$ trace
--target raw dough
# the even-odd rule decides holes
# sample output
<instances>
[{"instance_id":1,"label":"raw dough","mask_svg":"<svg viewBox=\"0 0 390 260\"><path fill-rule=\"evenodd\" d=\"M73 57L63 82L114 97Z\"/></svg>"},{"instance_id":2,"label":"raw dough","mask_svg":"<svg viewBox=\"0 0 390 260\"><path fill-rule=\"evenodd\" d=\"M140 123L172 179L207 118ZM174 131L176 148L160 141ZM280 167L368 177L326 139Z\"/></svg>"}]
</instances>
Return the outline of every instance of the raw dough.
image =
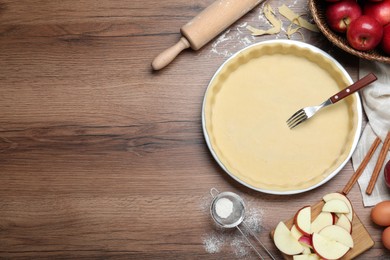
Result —
<instances>
[{"instance_id":1,"label":"raw dough","mask_svg":"<svg viewBox=\"0 0 390 260\"><path fill-rule=\"evenodd\" d=\"M290 51L282 48L280 53L260 54L262 51L249 51L233 60L212 81L206 96L206 126L212 148L221 162L233 176L256 188L279 191L287 191L304 189L316 184L324 179L345 160L351 148L356 128L356 114L351 108L356 99L352 96L321 111L317 115L295 129L291 130L287 127L286 120L298 109L306 106L319 104L345 86L347 81L337 69L326 63L322 68L318 63L317 57L310 61L312 54L295 50Z\"/></svg>"}]
</instances>

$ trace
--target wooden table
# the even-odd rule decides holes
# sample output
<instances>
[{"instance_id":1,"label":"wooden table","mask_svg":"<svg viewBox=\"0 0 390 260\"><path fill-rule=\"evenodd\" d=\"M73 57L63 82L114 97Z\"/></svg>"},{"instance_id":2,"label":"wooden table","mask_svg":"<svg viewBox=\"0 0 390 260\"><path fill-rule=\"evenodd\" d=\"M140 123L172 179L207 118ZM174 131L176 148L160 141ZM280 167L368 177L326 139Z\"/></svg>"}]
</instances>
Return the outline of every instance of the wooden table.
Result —
<instances>
[{"instance_id":1,"label":"wooden table","mask_svg":"<svg viewBox=\"0 0 390 260\"><path fill-rule=\"evenodd\" d=\"M201 108L203 96L208 83L217 68L233 53L251 43L278 38L287 38L283 33L251 39L245 28L246 24L267 28L259 6L233 25L224 35L227 40L217 39L198 51L185 51L167 68L159 72L151 72L150 63L157 54L178 40L180 27L213 1L211 0L186 1L182 0L143 0L102 1L80 0L74 1L2 0L0 6L0 259L7 259L201 259L239 259L227 240L217 253L208 253L205 243L212 235L233 237L237 234L219 231L212 222L207 209L210 202L209 189L214 187L239 193L252 207L263 211L260 237L271 251L280 257L268 234L280 220L288 219L304 204L316 203L325 193L341 189L353 173L351 162L331 181L313 191L293 196L274 196L253 191L237 183L222 171L211 155L205 143L201 126ZM356 185L349 195L357 213L376 242L374 247L358 259L389 259L390 253L384 250L380 242L381 230L369 221L370 208L363 208L359 190ZM358 76L358 60L332 46L322 35L303 30L304 41L324 49L341 62L355 80ZM308 13L306 0L288 1L274 0L269 3L275 8L284 3L299 13ZM244 260L257 258L244 244ZM303 40L298 33L291 38ZM283 19L285 29L289 23Z\"/></svg>"}]
</instances>

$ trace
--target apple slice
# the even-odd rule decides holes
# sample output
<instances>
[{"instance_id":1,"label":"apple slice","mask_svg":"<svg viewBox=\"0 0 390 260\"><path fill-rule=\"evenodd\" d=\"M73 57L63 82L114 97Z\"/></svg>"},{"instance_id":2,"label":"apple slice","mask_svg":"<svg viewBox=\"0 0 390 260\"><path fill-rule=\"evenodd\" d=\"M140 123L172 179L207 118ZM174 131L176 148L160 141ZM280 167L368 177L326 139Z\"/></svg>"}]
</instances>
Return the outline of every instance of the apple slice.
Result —
<instances>
[{"instance_id":1,"label":"apple slice","mask_svg":"<svg viewBox=\"0 0 390 260\"><path fill-rule=\"evenodd\" d=\"M304 255L295 255L293 256L293 260L320 260L319 256L316 254L306 254L308 255L302 254Z\"/></svg>"},{"instance_id":2,"label":"apple slice","mask_svg":"<svg viewBox=\"0 0 390 260\"><path fill-rule=\"evenodd\" d=\"M335 213L331 213L333 218L333 224L335 224L338 218L337 214ZM343 213L338 213L341 214Z\"/></svg>"},{"instance_id":3,"label":"apple slice","mask_svg":"<svg viewBox=\"0 0 390 260\"><path fill-rule=\"evenodd\" d=\"M340 214L340 215L336 223L334 224L343 228L348 232L351 234L352 232L352 224L346 215L347 214Z\"/></svg>"},{"instance_id":4,"label":"apple slice","mask_svg":"<svg viewBox=\"0 0 390 260\"><path fill-rule=\"evenodd\" d=\"M337 199L333 199L326 202L325 203L322 209L323 212L344 213L349 213L350 211L347 205L343 200Z\"/></svg>"},{"instance_id":5,"label":"apple slice","mask_svg":"<svg viewBox=\"0 0 390 260\"><path fill-rule=\"evenodd\" d=\"M301 241L300 241L301 237L305 237L296 227L296 225L293 225L290 231L291 231L291 234L295 237L297 241L299 241L303 247L304 249L302 253L303 254L310 254L311 252L312 244L311 246L311 238L309 238L310 241L306 240L305 242Z\"/></svg>"},{"instance_id":6,"label":"apple slice","mask_svg":"<svg viewBox=\"0 0 390 260\"><path fill-rule=\"evenodd\" d=\"M312 233L316 232L317 233L326 226L333 225L334 219L334 217L332 213L328 212L321 212L315 219L311 224L311 231Z\"/></svg>"},{"instance_id":7,"label":"apple slice","mask_svg":"<svg viewBox=\"0 0 390 260\"><path fill-rule=\"evenodd\" d=\"M312 253L312 250L310 249L313 249L308 246L304 246L306 245L300 244L302 245L304 249L302 253L302 254L307 255Z\"/></svg>"},{"instance_id":8,"label":"apple slice","mask_svg":"<svg viewBox=\"0 0 390 260\"><path fill-rule=\"evenodd\" d=\"M309 236L311 233L311 208L310 206L306 206L302 208L296 213L296 214L294 218L294 222L298 230L304 235L305 235Z\"/></svg>"},{"instance_id":9,"label":"apple slice","mask_svg":"<svg viewBox=\"0 0 390 260\"><path fill-rule=\"evenodd\" d=\"M336 199L343 200L347 205L350 211L347 214L348 219L352 222L353 218L353 208L351 203L349 199L344 195L340 193L334 192L336 193L330 193L324 196L323 199L326 203L327 202L331 200Z\"/></svg>"},{"instance_id":10,"label":"apple slice","mask_svg":"<svg viewBox=\"0 0 390 260\"><path fill-rule=\"evenodd\" d=\"M304 249L303 246L299 243L297 239L295 239L291 232L283 222L279 222L279 223L276 228L274 234L274 242L276 246L279 250L285 254L290 255L295 255L303 252Z\"/></svg>"},{"instance_id":11,"label":"apple slice","mask_svg":"<svg viewBox=\"0 0 390 260\"><path fill-rule=\"evenodd\" d=\"M313 248L316 253L322 258L330 260L337 259L341 258L342 257L347 253L350 248L347 246L334 240L325 237L317 233L313 233L312 239L313 243Z\"/></svg>"},{"instance_id":12,"label":"apple slice","mask_svg":"<svg viewBox=\"0 0 390 260\"><path fill-rule=\"evenodd\" d=\"M303 234L297 229L296 225L294 225L290 228L292 229L290 230L292 235L298 240Z\"/></svg>"},{"instance_id":13,"label":"apple slice","mask_svg":"<svg viewBox=\"0 0 390 260\"><path fill-rule=\"evenodd\" d=\"M304 247L307 247L312 248L312 240L311 236L306 236L305 235L301 236L298 240Z\"/></svg>"},{"instance_id":14,"label":"apple slice","mask_svg":"<svg viewBox=\"0 0 390 260\"><path fill-rule=\"evenodd\" d=\"M352 248L354 245L353 239L350 233L343 228L339 226L335 225L331 225L326 227L319 232L320 235L327 238L328 239L333 240L342 244L350 248Z\"/></svg>"}]
</instances>

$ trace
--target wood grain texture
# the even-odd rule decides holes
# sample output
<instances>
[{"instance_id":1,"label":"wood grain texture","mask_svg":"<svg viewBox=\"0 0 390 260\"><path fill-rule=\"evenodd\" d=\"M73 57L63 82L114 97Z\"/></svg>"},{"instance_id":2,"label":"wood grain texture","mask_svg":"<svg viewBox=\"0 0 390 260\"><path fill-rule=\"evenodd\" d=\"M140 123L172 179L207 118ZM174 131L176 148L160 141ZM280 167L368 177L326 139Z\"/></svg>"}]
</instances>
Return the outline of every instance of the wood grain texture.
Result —
<instances>
[{"instance_id":1,"label":"wood grain texture","mask_svg":"<svg viewBox=\"0 0 390 260\"><path fill-rule=\"evenodd\" d=\"M314 191L288 197L263 194L250 190L235 182L222 171L210 154L203 138L201 123L201 108L204 92L213 74L230 53L242 48L242 34L225 42L222 47L214 41L197 51L184 51L171 65L159 72L152 72L150 64L155 56L180 38L179 28L209 4L212 0L187 1L181 0L156 1L124 0L101 1L81 0L42 0L0 1L0 259L227 259L238 258L228 244L216 254L207 253L202 241L205 236L219 232L211 221L207 208L210 199L209 192L211 187L240 193L249 204L262 209L264 213L260 237L272 252L281 258L268 235L280 220L290 218L302 204L311 204L330 191L341 190L353 172L350 162L335 178ZM374 226L369 219L370 209L363 208L358 188L354 186L349 195L357 213L376 242L374 248L362 255L360 259L384 259L390 256L380 243L381 228ZM353 78L357 78L358 60L332 46L322 35L304 31L305 41L322 48L340 61ZM238 33L238 26L247 23L260 27L260 9L256 8L231 27L231 34ZM276 1L271 2L273 8L285 3L300 13L307 12L307 1ZM275 38L274 35L250 40L256 42ZM246 259L256 259L254 254L249 251Z\"/></svg>"}]
</instances>

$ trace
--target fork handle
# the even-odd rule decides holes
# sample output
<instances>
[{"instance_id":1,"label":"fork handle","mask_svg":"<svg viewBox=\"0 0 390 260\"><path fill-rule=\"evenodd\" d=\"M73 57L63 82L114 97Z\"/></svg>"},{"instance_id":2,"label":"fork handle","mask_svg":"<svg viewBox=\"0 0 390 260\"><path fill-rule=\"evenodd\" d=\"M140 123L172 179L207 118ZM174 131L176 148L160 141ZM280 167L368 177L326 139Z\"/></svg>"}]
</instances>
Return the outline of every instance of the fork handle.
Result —
<instances>
[{"instance_id":1,"label":"fork handle","mask_svg":"<svg viewBox=\"0 0 390 260\"><path fill-rule=\"evenodd\" d=\"M362 78L357 81L351 85L344 89L339 92L331 97L330 96L330 100L333 102L331 103L335 103L348 96L352 94L366 86L378 79L377 78L373 73L369 73L369 74Z\"/></svg>"}]
</instances>

